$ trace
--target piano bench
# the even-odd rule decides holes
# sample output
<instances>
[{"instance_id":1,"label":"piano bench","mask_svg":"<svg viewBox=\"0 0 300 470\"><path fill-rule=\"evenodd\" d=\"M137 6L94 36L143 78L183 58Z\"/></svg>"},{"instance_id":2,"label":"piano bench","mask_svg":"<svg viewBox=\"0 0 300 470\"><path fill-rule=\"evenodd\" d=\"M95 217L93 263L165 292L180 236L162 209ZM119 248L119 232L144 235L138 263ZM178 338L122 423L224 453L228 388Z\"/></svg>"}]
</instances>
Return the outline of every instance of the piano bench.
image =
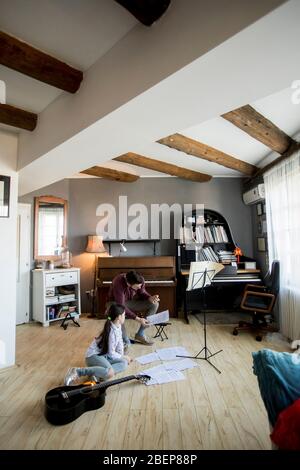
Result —
<instances>
[{"instance_id":1,"label":"piano bench","mask_svg":"<svg viewBox=\"0 0 300 470\"><path fill-rule=\"evenodd\" d=\"M167 326L172 324L168 322L164 322L166 323L158 323L153 326L155 326L157 331L156 332L155 336L152 338L156 338L160 337L162 342L163 341L166 339L168 339L168 337L166 333L165 328Z\"/></svg>"}]
</instances>

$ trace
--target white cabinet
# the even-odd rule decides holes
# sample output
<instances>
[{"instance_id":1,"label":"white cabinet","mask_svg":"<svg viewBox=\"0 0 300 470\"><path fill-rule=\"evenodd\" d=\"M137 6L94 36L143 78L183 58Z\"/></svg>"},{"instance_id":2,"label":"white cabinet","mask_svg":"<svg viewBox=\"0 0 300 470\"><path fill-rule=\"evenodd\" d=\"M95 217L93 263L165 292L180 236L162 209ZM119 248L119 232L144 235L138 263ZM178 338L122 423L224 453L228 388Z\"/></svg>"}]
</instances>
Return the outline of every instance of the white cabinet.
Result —
<instances>
[{"instance_id":1,"label":"white cabinet","mask_svg":"<svg viewBox=\"0 0 300 470\"><path fill-rule=\"evenodd\" d=\"M62 321L68 312L73 317L78 319L81 313L80 296L80 268L69 268L67 269L41 270L33 270L33 320L43 323L43 326L49 326L49 322L60 320Z\"/></svg>"}]
</instances>

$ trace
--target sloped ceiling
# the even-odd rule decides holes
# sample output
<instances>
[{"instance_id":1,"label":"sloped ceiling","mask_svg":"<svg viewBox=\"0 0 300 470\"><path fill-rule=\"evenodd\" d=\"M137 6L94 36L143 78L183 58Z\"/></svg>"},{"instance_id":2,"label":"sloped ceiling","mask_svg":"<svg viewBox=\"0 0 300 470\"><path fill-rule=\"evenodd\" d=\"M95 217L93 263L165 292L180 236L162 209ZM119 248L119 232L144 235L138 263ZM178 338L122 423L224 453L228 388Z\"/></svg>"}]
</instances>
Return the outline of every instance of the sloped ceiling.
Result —
<instances>
[{"instance_id":1,"label":"sloped ceiling","mask_svg":"<svg viewBox=\"0 0 300 470\"><path fill-rule=\"evenodd\" d=\"M227 31L208 27L219 21L215 16L215 5L205 0L191 1L187 10L187 3L174 0L162 21L148 30L123 8L111 0L72 0L72 8L69 0L54 0L42 2L35 0L1 0L0 5L0 29L23 40L85 72L82 88L71 98L60 90L0 66L0 78L7 82L7 103L39 113L40 127L32 134L21 131L19 158L21 192L26 192L64 177L85 177L77 172L94 165L125 171L144 177L162 176L166 174L111 160L120 154L130 152L214 176L232 177L241 176L240 172L186 154L157 143L158 139L172 133L180 133L258 167L270 157L270 149L221 117L222 113L249 104L290 136L295 135L300 130L299 109L291 100L291 83L299 74L299 31L295 22L300 10L298 1L262 0L246 11L237 0L230 0L228 14ZM167 38L167 32L174 35L174 50L170 49L173 37ZM203 53L197 58L196 48ZM176 67L187 62L185 68ZM281 8L271 10L282 3ZM125 92L121 100L123 84ZM151 78L151 72L158 70ZM191 34L198 30L197 36Z\"/></svg>"},{"instance_id":2,"label":"sloped ceiling","mask_svg":"<svg viewBox=\"0 0 300 470\"><path fill-rule=\"evenodd\" d=\"M110 0L25 0L0 0L0 29L57 58L80 70L85 71L101 57L139 22L132 15L114 1ZM0 76L7 84L7 103L29 111L39 113L43 110L62 93L62 91L0 65Z\"/></svg>"}]
</instances>

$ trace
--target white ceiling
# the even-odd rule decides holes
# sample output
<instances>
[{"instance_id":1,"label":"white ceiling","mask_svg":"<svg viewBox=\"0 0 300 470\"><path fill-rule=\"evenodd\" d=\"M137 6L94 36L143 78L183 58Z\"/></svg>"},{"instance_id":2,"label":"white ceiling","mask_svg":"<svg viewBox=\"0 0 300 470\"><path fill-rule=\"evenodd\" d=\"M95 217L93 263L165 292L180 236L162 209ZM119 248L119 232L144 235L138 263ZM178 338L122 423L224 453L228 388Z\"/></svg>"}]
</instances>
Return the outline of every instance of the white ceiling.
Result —
<instances>
[{"instance_id":1,"label":"white ceiling","mask_svg":"<svg viewBox=\"0 0 300 470\"><path fill-rule=\"evenodd\" d=\"M121 6L112 0L0 0L0 29L61 60L76 68L85 71L137 24L137 20ZM63 92L55 88L0 65L0 78L7 83L7 103L25 110L38 113L44 109Z\"/></svg>"},{"instance_id":2,"label":"white ceiling","mask_svg":"<svg viewBox=\"0 0 300 470\"><path fill-rule=\"evenodd\" d=\"M270 149L221 117L218 117L186 129L178 129L177 132L222 151L234 157L257 166L271 153ZM253 107L290 136L294 136L300 129L300 105L293 104L291 97L293 91L291 87L257 101L250 103ZM224 167L183 153L154 142L143 146L135 147L134 151L144 156L174 164L217 177L238 177L242 175L238 172ZM101 163L101 166L125 171L144 177L167 176L158 172L115 161ZM76 177L82 177L78 173Z\"/></svg>"},{"instance_id":3,"label":"white ceiling","mask_svg":"<svg viewBox=\"0 0 300 470\"><path fill-rule=\"evenodd\" d=\"M194 62L177 72L157 86L129 102L127 115L124 107L107 117L112 129L122 129L121 135L127 132L126 150L218 177L233 177L242 176L238 172L174 150L150 140L148 136L158 138L158 123L149 121L154 113L161 122L161 129L172 128L172 132L177 132L207 144L233 156L258 166L270 154L270 150L219 116L220 108L224 113L230 101L225 99L228 93L237 106L249 104L292 137L300 130L300 105L293 105L291 99L291 87L274 93L277 89L270 79L266 87L267 78L255 73L256 68L266 56L263 48L268 47L269 74L273 66L273 56L286 61L285 66L278 74L293 75L292 53L279 48L274 35L274 24L281 24L280 32L287 41L293 18L292 12L297 10L296 1L289 1L289 5L250 26ZM116 44L121 42L123 37L138 24L137 20L113 0L25 0L0 0L0 29L5 31L58 58L81 70L85 71ZM7 103L31 111L39 113L65 92L0 66L0 78L7 83ZM99 160L99 165L122 170L145 177L167 175L115 161L109 161L109 155L117 156L112 150L114 143L105 147L103 140L99 139L99 131L94 131L94 140L87 139L88 133L92 134L92 127L75 136L74 143L80 154L80 137L89 141L89 150L98 144ZM216 81L216 72L230 66L232 75L218 78L220 87L224 86L222 99L217 90L214 94L208 85ZM43 161L32 163L33 171L41 174L43 165L49 165L52 156L44 154ZM269 43L258 48L253 43L253 35L258 37L264 33L270 37ZM256 101L244 102L242 96L264 96L269 90L272 94ZM142 113L137 121L137 115L141 109L148 111L148 122ZM75 168L67 177L88 177L74 172ZM176 121L193 127L186 128L174 125ZM197 97L189 108L191 93ZM68 168L71 162L66 162L60 168ZM253 77L249 76L247 68L252 69ZM199 83L197 92L192 81ZM295 44L293 35L290 39L290 45ZM245 49L248 62L241 64L245 57ZM75 161L75 152L71 151L73 161ZM287 70L287 59L292 66ZM290 84L282 79L285 87ZM179 120L175 113L183 115ZM132 128L138 138L133 137ZM28 177L32 171L28 166ZM242 69L248 75L243 77ZM251 78L251 86L246 81ZM264 93L260 93L259 89L265 89ZM235 90L236 98L231 90ZM163 101L164 106L159 110Z\"/></svg>"}]
</instances>

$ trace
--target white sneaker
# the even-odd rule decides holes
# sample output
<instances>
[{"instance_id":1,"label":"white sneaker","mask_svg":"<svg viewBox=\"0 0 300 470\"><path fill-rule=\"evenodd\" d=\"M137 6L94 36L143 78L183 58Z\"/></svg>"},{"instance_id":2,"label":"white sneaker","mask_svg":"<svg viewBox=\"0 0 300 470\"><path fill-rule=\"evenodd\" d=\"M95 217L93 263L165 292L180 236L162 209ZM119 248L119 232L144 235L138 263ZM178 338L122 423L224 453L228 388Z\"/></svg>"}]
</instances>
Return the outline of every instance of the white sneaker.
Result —
<instances>
[{"instance_id":1,"label":"white sneaker","mask_svg":"<svg viewBox=\"0 0 300 470\"><path fill-rule=\"evenodd\" d=\"M73 367L68 370L64 380L64 385L69 386L75 385L78 384L79 380L79 376L77 370L77 368Z\"/></svg>"}]
</instances>

